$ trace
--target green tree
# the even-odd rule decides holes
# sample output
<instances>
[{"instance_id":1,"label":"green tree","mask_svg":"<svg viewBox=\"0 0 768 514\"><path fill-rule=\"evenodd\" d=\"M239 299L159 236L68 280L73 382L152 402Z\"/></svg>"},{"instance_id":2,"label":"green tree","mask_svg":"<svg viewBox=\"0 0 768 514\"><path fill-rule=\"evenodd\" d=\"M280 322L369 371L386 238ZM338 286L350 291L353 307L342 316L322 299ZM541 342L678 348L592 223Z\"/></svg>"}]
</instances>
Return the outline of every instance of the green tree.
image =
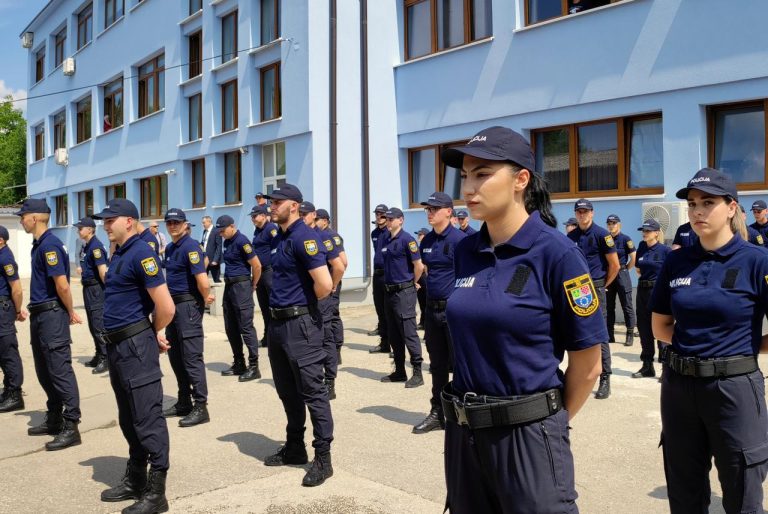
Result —
<instances>
[{"instance_id":1,"label":"green tree","mask_svg":"<svg viewBox=\"0 0 768 514\"><path fill-rule=\"evenodd\" d=\"M14 108L14 103L10 101L12 97L8 96L4 101L0 101L0 205L11 205L26 197L26 187L12 187L26 184L26 122L20 109Z\"/></svg>"}]
</instances>

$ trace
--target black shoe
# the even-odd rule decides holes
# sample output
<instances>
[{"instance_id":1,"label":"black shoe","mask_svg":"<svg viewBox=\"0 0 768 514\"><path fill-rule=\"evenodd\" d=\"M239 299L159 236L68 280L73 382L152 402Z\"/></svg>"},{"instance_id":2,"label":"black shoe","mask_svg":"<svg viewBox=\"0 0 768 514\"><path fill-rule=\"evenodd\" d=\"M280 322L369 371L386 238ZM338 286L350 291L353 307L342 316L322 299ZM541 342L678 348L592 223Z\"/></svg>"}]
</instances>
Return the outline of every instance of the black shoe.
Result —
<instances>
[{"instance_id":1,"label":"black shoe","mask_svg":"<svg viewBox=\"0 0 768 514\"><path fill-rule=\"evenodd\" d=\"M368 332L367 333L368 336L379 336L380 334L379 330L380 329L376 328L375 329Z\"/></svg>"},{"instance_id":2,"label":"black shoe","mask_svg":"<svg viewBox=\"0 0 768 514\"><path fill-rule=\"evenodd\" d=\"M418 387L424 385L424 382L420 365L413 367L413 373L411 378L407 380L405 384L405 388L413 388Z\"/></svg>"},{"instance_id":3,"label":"black shoe","mask_svg":"<svg viewBox=\"0 0 768 514\"><path fill-rule=\"evenodd\" d=\"M632 378L646 378L655 377L656 375L655 369L652 362L644 362L640 370L632 374Z\"/></svg>"},{"instance_id":4,"label":"black shoe","mask_svg":"<svg viewBox=\"0 0 768 514\"><path fill-rule=\"evenodd\" d=\"M106 357L104 356L100 356L98 363L92 371L92 374L100 374L108 371L108 362Z\"/></svg>"},{"instance_id":5,"label":"black shoe","mask_svg":"<svg viewBox=\"0 0 768 514\"><path fill-rule=\"evenodd\" d=\"M390 382L405 382L409 379L404 371L396 371L381 378L381 382L389 383Z\"/></svg>"},{"instance_id":6,"label":"black shoe","mask_svg":"<svg viewBox=\"0 0 768 514\"><path fill-rule=\"evenodd\" d=\"M335 380L333 379L326 379L325 382L326 389L328 396L329 400L333 400L336 399L335 386Z\"/></svg>"},{"instance_id":7,"label":"black shoe","mask_svg":"<svg viewBox=\"0 0 768 514\"><path fill-rule=\"evenodd\" d=\"M101 501L106 502L115 502L124 501L130 499L140 499L143 492L147 484L147 475L146 464L143 466L131 464L130 460L127 465L125 473L120 484L101 493Z\"/></svg>"},{"instance_id":8,"label":"black shoe","mask_svg":"<svg viewBox=\"0 0 768 514\"><path fill-rule=\"evenodd\" d=\"M413 426L412 433L419 434L427 433L434 430L443 430L445 427L444 417L437 409L433 408L425 419L414 427Z\"/></svg>"},{"instance_id":9,"label":"black shoe","mask_svg":"<svg viewBox=\"0 0 768 514\"><path fill-rule=\"evenodd\" d=\"M57 413L47 412L44 421L39 425L28 428L28 435L32 436L39 435L56 435L61 431L63 420L61 413Z\"/></svg>"},{"instance_id":10,"label":"black shoe","mask_svg":"<svg viewBox=\"0 0 768 514\"><path fill-rule=\"evenodd\" d=\"M0 413L10 412L24 409L25 407L21 389L14 389L4 388L3 398L0 404Z\"/></svg>"},{"instance_id":11,"label":"black shoe","mask_svg":"<svg viewBox=\"0 0 768 514\"><path fill-rule=\"evenodd\" d=\"M102 354L96 353L92 359L84 364L87 367L95 368L97 365Z\"/></svg>"},{"instance_id":12,"label":"black shoe","mask_svg":"<svg viewBox=\"0 0 768 514\"><path fill-rule=\"evenodd\" d=\"M211 420L205 403L198 403L196 402L190 413L179 421L179 427L189 427L209 422Z\"/></svg>"},{"instance_id":13,"label":"black shoe","mask_svg":"<svg viewBox=\"0 0 768 514\"><path fill-rule=\"evenodd\" d=\"M629 347L633 345L633 333L632 329L628 329L626 336L626 339L624 345L625 347Z\"/></svg>"},{"instance_id":14,"label":"black shoe","mask_svg":"<svg viewBox=\"0 0 768 514\"><path fill-rule=\"evenodd\" d=\"M598 389L595 395L595 399L606 399L610 396L611 392L610 387L610 375L606 373L600 375L600 380Z\"/></svg>"},{"instance_id":15,"label":"black shoe","mask_svg":"<svg viewBox=\"0 0 768 514\"><path fill-rule=\"evenodd\" d=\"M167 418L172 417L183 417L188 415L192 412L193 406L190 404L177 402L177 403L163 411L163 417Z\"/></svg>"},{"instance_id":16,"label":"black shoe","mask_svg":"<svg viewBox=\"0 0 768 514\"><path fill-rule=\"evenodd\" d=\"M122 510L122 514L155 514L169 511L168 501L165 495L166 481L167 474L163 471L150 470L148 477L147 484L139 501L128 507Z\"/></svg>"},{"instance_id":17,"label":"black shoe","mask_svg":"<svg viewBox=\"0 0 768 514\"><path fill-rule=\"evenodd\" d=\"M308 463L308 456L305 445L302 443L291 443L289 442L279 448L276 453L265 458L264 463L267 466L298 465L302 465Z\"/></svg>"},{"instance_id":18,"label":"black shoe","mask_svg":"<svg viewBox=\"0 0 768 514\"><path fill-rule=\"evenodd\" d=\"M233 363L231 367L225 370L221 371L221 376L238 376L244 374L247 370L244 358L236 358Z\"/></svg>"},{"instance_id":19,"label":"black shoe","mask_svg":"<svg viewBox=\"0 0 768 514\"><path fill-rule=\"evenodd\" d=\"M259 369L258 362L250 365L248 369L244 373L239 376L238 381L241 382L245 382L261 378L261 374Z\"/></svg>"},{"instance_id":20,"label":"black shoe","mask_svg":"<svg viewBox=\"0 0 768 514\"><path fill-rule=\"evenodd\" d=\"M312 487L320 485L328 478L333 477L333 470L331 462L331 456L330 452L321 454L317 452L310 468L302 480L302 485L308 487Z\"/></svg>"},{"instance_id":21,"label":"black shoe","mask_svg":"<svg viewBox=\"0 0 768 514\"><path fill-rule=\"evenodd\" d=\"M369 353L373 354L376 353L389 353L389 348L379 344L373 348L369 349Z\"/></svg>"},{"instance_id":22,"label":"black shoe","mask_svg":"<svg viewBox=\"0 0 768 514\"><path fill-rule=\"evenodd\" d=\"M81 437L77 426L78 422L70 420L64 420L61 430L54 438L53 441L46 443L45 448L49 451L56 451L81 444Z\"/></svg>"}]
</instances>

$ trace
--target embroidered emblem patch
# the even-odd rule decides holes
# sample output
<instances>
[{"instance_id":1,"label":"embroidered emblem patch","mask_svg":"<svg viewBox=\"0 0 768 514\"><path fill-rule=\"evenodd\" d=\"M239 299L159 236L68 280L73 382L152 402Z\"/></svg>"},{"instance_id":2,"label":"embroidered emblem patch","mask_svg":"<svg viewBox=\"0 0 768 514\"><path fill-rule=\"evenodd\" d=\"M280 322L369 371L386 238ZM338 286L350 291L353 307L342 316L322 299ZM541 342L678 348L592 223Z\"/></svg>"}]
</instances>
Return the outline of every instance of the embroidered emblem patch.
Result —
<instances>
[{"instance_id":1,"label":"embroidered emblem patch","mask_svg":"<svg viewBox=\"0 0 768 514\"><path fill-rule=\"evenodd\" d=\"M304 241L304 246L307 254L310 255L316 255L318 252L318 247L316 241L312 240L306 240L308 241Z\"/></svg>"},{"instance_id":2,"label":"embroidered emblem patch","mask_svg":"<svg viewBox=\"0 0 768 514\"><path fill-rule=\"evenodd\" d=\"M200 256L199 252L195 251L193 252L189 252L188 255L190 263L194 264L198 264L200 261Z\"/></svg>"},{"instance_id":3,"label":"embroidered emblem patch","mask_svg":"<svg viewBox=\"0 0 768 514\"><path fill-rule=\"evenodd\" d=\"M585 274L563 283L571 309L579 316L586 317L597 311L599 304L595 289L589 274Z\"/></svg>"},{"instance_id":4,"label":"embroidered emblem patch","mask_svg":"<svg viewBox=\"0 0 768 514\"><path fill-rule=\"evenodd\" d=\"M340 237L338 236L334 236L333 238L334 242L337 246L341 246L342 242Z\"/></svg>"},{"instance_id":5,"label":"embroidered emblem patch","mask_svg":"<svg viewBox=\"0 0 768 514\"><path fill-rule=\"evenodd\" d=\"M764 245L764 240L762 236L763 235L758 234L756 238L757 243L760 245Z\"/></svg>"},{"instance_id":6,"label":"embroidered emblem patch","mask_svg":"<svg viewBox=\"0 0 768 514\"><path fill-rule=\"evenodd\" d=\"M98 249L94 249L93 254L94 258L98 259L102 258L102 253L101 249L97 248Z\"/></svg>"},{"instance_id":7,"label":"embroidered emblem patch","mask_svg":"<svg viewBox=\"0 0 768 514\"><path fill-rule=\"evenodd\" d=\"M13 264L8 264L4 266L4 268L6 275L11 276L13 276L15 272L15 270Z\"/></svg>"},{"instance_id":8,"label":"embroidered emblem patch","mask_svg":"<svg viewBox=\"0 0 768 514\"><path fill-rule=\"evenodd\" d=\"M250 244L247 244L243 245L243 251L247 254L249 254L253 252L252 246Z\"/></svg>"},{"instance_id":9,"label":"embroidered emblem patch","mask_svg":"<svg viewBox=\"0 0 768 514\"><path fill-rule=\"evenodd\" d=\"M410 241L409 244L409 248L412 253L417 253L418 251L418 246L416 242L414 241Z\"/></svg>"},{"instance_id":10,"label":"embroidered emblem patch","mask_svg":"<svg viewBox=\"0 0 768 514\"><path fill-rule=\"evenodd\" d=\"M764 278L767 284L768 284L768 276L767 274Z\"/></svg>"},{"instance_id":11,"label":"embroidered emblem patch","mask_svg":"<svg viewBox=\"0 0 768 514\"><path fill-rule=\"evenodd\" d=\"M58 264L58 256L57 252L53 251L55 252L47 252L45 255L47 264L51 266L54 266Z\"/></svg>"},{"instance_id":12,"label":"embroidered emblem patch","mask_svg":"<svg viewBox=\"0 0 768 514\"><path fill-rule=\"evenodd\" d=\"M608 247L614 247L614 241L612 237L613 236L608 235L604 237L605 242Z\"/></svg>"},{"instance_id":13,"label":"embroidered emblem patch","mask_svg":"<svg viewBox=\"0 0 768 514\"><path fill-rule=\"evenodd\" d=\"M627 242L627 248L634 248L634 246L633 241L629 240Z\"/></svg>"},{"instance_id":14,"label":"embroidered emblem patch","mask_svg":"<svg viewBox=\"0 0 768 514\"><path fill-rule=\"evenodd\" d=\"M156 243L152 242L148 242L148 245L154 250L156 250Z\"/></svg>"},{"instance_id":15,"label":"embroidered emblem patch","mask_svg":"<svg viewBox=\"0 0 768 514\"><path fill-rule=\"evenodd\" d=\"M277 229L272 229L270 232L271 236L274 237L277 235Z\"/></svg>"},{"instance_id":16,"label":"embroidered emblem patch","mask_svg":"<svg viewBox=\"0 0 768 514\"><path fill-rule=\"evenodd\" d=\"M154 257L150 257L145 259L141 261L142 266L145 272L149 276L153 276L158 275L159 267Z\"/></svg>"},{"instance_id":17,"label":"embroidered emblem patch","mask_svg":"<svg viewBox=\"0 0 768 514\"><path fill-rule=\"evenodd\" d=\"M324 240L323 242L325 246L328 251L332 251L333 249L334 248L332 243L331 240Z\"/></svg>"}]
</instances>

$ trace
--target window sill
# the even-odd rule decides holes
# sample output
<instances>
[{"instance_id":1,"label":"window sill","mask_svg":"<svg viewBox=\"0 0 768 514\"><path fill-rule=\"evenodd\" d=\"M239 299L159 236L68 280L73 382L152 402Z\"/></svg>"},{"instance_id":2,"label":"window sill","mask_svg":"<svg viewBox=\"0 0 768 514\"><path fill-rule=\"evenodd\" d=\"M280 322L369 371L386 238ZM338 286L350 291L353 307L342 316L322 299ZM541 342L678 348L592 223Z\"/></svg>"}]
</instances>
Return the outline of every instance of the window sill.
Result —
<instances>
[{"instance_id":1,"label":"window sill","mask_svg":"<svg viewBox=\"0 0 768 514\"><path fill-rule=\"evenodd\" d=\"M193 84L202 80L202 73L200 73L200 74L187 80L180 83L179 82L179 87L184 87Z\"/></svg>"},{"instance_id":2,"label":"window sill","mask_svg":"<svg viewBox=\"0 0 768 514\"><path fill-rule=\"evenodd\" d=\"M264 51L287 40L280 36L279 38L253 49L248 52L248 55L255 55Z\"/></svg>"},{"instance_id":3,"label":"window sill","mask_svg":"<svg viewBox=\"0 0 768 514\"><path fill-rule=\"evenodd\" d=\"M132 14L135 10L136 10L147 3L148 3L149 0L142 0L130 8L128 12Z\"/></svg>"},{"instance_id":4,"label":"window sill","mask_svg":"<svg viewBox=\"0 0 768 514\"><path fill-rule=\"evenodd\" d=\"M226 0L212 0L209 5L211 6L215 6L220 4L224 2Z\"/></svg>"},{"instance_id":5,"label":"window sill","mask_svg":"<svg viewBox=\"0 0 768 514\"><path fill-rule=\"evenodd\" d=\"M234 57L234 58L213 68L211 71L215 73L220 71L226 69L231 66L236 65L239 60L239 57Z\"/></svg>"},{"instance_id":6,"label":"window sill","mask_svg":"<svg viewBox=\"0 0 768 514\"><path fill-rule=\"evenodd\" d=\"M211 209L219 209L226 208L239 207L243 205L242 201L237 203L233 203L229 204L219 205L210 206Z\"/></svg>"},{"instance_id":7,"label":"window sill","mask_svg":"<svg viewBox=\"0 0 768 514\"><path fill-rule=\"evenodd\" d=\"M587 10L574 14L562 15L558 17L545 20L535 23L513 30L513 33L524 32L536 28L560 22L569 19L575 19L582 16L608 9L618 6L638 1L639 0L620 0L613 3Z\"/></svg>"},{"instance_id":8,"label":"window sill","mask_svg":"<svg viewBox=\"0 0 768 514\"><path fill-rule=\"evenodd\" d=\"M156 116L160 114L165 112L165 108L161 109L159 109L159 110L129 122L129 125L132 125L148 119Z\"/></svg>"},{"instance_id":9,"label":"window sill","mask_svg":"<svg viewBox=\"0 0 768 514\"><path fill-rule=\"evenodd\" d=\"M208 207L203 206L201 207L193 207L184 209L184 212L204 211Z\"/></svg>"},{"instance_id":10,"label":"window sill","mask_svg":"<svg viewBox=\"0 0 768 514\"><path fill-rule=\"evenodd\" d=\"M593 202L631 200L652 199L662 199L666 198L665 193L628 195L604 196L591 196L585 192L580 196L575 196L571 198L565 198L553 199L550 201L554 204L572 203L581 198L588 198Z\"/></svg>"},{"instance_id":11,"label":"window sill","mask_svg":"<svg viewBox=\"0 0 768 514\"><path fill-rule=\"evenodd\" d=\"M41 162L46 160L47 157L43 157L39 159L36 159L30 162L30 165L33 165Z\"/></svg>"},{"instance_id":12,"label":"window sill","mask_svg":"<svg viewBox=\"0 0 768 514\"><path fill-rule=\"evenodd\" d=\"M397 68L411 64L434 58L482 45L491 43L495 38L491 36L489 37L463 45L448 49L426 55L405 61L395 65L394 68Z\"/></svg>"},{"instance_id":13,"label":"window sill","mask_svg":"<svg viewBox=\"0 0 768 514\"><path fill-rule=\"evenodd\" d=\"M72 57L74 57L91 46L92 41L93 40L89 41L80 48L77 51L72 54Z\"/></svg>"},{"instance_id":14,"label":"window sill","mask_svg":"<svg viewBox=\"0 0 768 514\"><path fill-rule=\"evenodd\" d=\"M202 17L203 10L201 9L196 12L191 14L179 22L178 21L178 25L182 26L187 24L201 17Z\"/></svg>"},{"instance_id":15,"label":"window sill","mask_svg":"<svg viewBox=\"0 0 768 514\"><path fill-rule=\"evenodd\" d=\"M248 128L254 128L282 121L282 116L268 120L263 121L248 125Z\"/></svg>"},{"instance_id":16,"label":"window sill","mask_svg":"<svg viewBox=\"0 0 768 514\"><path fill-rule=\"evenodd\" d=\"M55 73L62 67L63 63L62 61L62 63L56 66L53 70L48 73L48 77L52 76Z\"/></svg>"},{"instance_id":17,"label":"window sill","mask_svg":"<svg viewBox=\"0 0 768 514\"><path fill-rule=\"evenodd\" d=\"M202 137L198 139L178 144L176 147L181 148L198 144L202 142Z\"/></svg>"},{"instance_id":18,"label":"window sill","mask_svg":"<svg viewBox=\"0 0 768 514\"><path fill-rule=\"evenodd\" d=\"M235 128L235 129L220 133L211 136L210 139L213 139L233 134L238 132L240 128Z\"/></svg>"},{"instance_id":19,"label":"window sill","mask_svg":"<svg viewBox=\"0 0 768 514\"><path fill-rule=\"evenodd\" d=\"M97 39L99 38L110 30L121 22L122 22L125 16L123 15L112 23L99 33L96 37Z\"/></svg>"},{"instance_id":20,"label":"window sill","mask_svg":"<svg viewBox=\"0 0 768 514\"><path fill-rule=\"evenodd\" d=\"M89 138L77 143L70 147L69 148L70 151L75 149L86 144L91 142L93 138Z\"/></svg>"},{"instance_id":21,"label":"window sill","mask_svg":"<svg viewBox=\"0 0 768 514\"><path fill-rule=\"evenodd\" d=\"M97 135L96 138L100 138L118 132L122 129L124 125L121 125L117 127L114 127L110 130L106 132L103 132Z\"/></svg>"}]
</instances>

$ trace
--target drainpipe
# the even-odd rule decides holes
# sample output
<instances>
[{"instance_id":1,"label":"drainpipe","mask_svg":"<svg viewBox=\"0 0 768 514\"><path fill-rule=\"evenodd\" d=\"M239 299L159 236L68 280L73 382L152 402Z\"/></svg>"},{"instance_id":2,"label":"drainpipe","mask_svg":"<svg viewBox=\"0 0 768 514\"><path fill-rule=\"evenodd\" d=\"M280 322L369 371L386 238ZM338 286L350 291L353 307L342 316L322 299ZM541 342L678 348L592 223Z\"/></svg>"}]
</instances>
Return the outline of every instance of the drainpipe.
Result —
<instances>
[{"instance_id":1,"label":"drainpipe","mask_svg":"<svg viewBox=\"0 0 768 514\"><path fill-rule=\"evenodd\" d=\"M330 210L331 219L337 219L338 213L338 194L337 189L338 179L337 174L338 170L337 153L337 127L338 123L337 114L337 0L330 0L330 14L329 35L330 39L329 50L329 112L330 124L329 128L330 138Z\"/></svg>"},{"instance_id":2,"label":"drainpipe","mask_svg":"<svg viewBox=\"0 0 768 514\"><path fill-rule=\"evenodd\" d=\"M360 0L360 72L361 94L361 148L362 170L362 192L364 212L362 229L364 245L363 256L365 264L363 277L366 288L372 276L371 263L371 248L369 231L371 210L370 195L370 167L369 144L368 75L368 32L367 28L368 10L368 0Z\"/></svg>"}]
</instances>

